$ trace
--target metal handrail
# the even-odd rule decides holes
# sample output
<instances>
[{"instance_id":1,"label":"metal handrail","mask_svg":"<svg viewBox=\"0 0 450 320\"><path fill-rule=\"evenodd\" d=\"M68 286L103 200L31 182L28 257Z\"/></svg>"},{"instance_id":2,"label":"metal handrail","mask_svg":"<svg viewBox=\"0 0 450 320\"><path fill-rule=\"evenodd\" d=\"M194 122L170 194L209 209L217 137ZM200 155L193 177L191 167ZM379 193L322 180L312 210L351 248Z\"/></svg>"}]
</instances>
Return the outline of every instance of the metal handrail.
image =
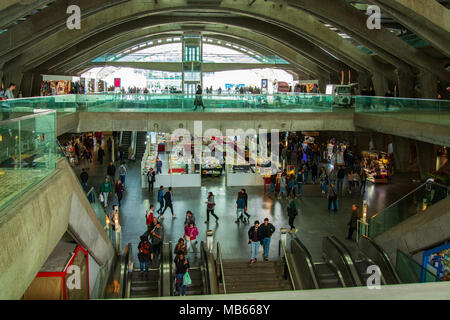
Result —
<instances>
[{"instance_id":1,"label":"metal handrail","mask_svg":"<svg viewBox=\"0 0 450 320\"><path fill-rule=\"evenodd\" d=\"M120 270L121 274L120 275L120 286L119 297L124 298L126 298L128 293L129 288L128 287L129 281L132 278L128 276L129 268L129 261L131 254L131 243L128 243L125 248L121 257Z\"/></svg>"},{"instance_id":2,"label":"metal handrail","mask_svg":"<svg viewBox=\"0 0 450 320\"><path fill-rule=\"evenodd\" d=\"M418 190L424 187L428 184L434 184L448 189L449 187L435 182L431 182L427 181L408 193L404 196L398 200L391 204L387 207L383 209L371 217L370 220L372 220L374 219L380 214L392 207L398 204L398 203L406 198Z\"/></svg>"},{"instance_id":3,"label":"metal handrail","mask_svg":"<svg viewBox=\"0 0 450 320\"><path fill-rule=\"evenodd\" d=\"M281 252L282 251L285 262L287 266L289 277L293 290L297 290L293 278L290 264L289 260L287 256L286 249L281 240L279 240L279 252Z\"/></svg>"},{"instance_id":4,"label":"metal handrail","mask_svg":"<svg viewBox=\"0 0 450 320\"><path fill-rule=\"evenodd\" d=\"M307 249L296 235L291 241L291 252L294 257L294 261L298 261L298 257L296 260L295 256L299 257L299 254L296 255L296 251L295 248L298 248L298 252L300 253L300 258L302 258L301 264L309 271L304 273L308 276L309 274L309 280L308 287L306 287L304 281L302 283L302 289L319 289L319 278L311 256ZM302 272L305 270L303 269L300 271ZM312 287L310 285L312 281Z\"/></svg>"},{"instance_id":5,"label":"metal handrail","mask_svg":"<svg viewBox=\"0 0 450 320\"><path fill-rule=\"evenodd\" d=\"M225 279L223 268L223 263L220 246L219 242L217 242L217 259L219 263L220 267L220 271L221 273L220 278L222 281L223 288L224 290L224 294L228 293L226 292L226 288Z\"/></svg>"},{"instance_id":6,"label":"metal handrail","mask_svg":"<svg viewBox=\"0 0 450 320\"><path fill-rule=\"evenodd\" d=\"M134 268L133 254L132 245L131 243L128 243L128 250L127 267L127 271L125 275L125 294L125 298L130 298L131 294L131 278L130 273L133 272Z\"/></svg>"}]
</instances>

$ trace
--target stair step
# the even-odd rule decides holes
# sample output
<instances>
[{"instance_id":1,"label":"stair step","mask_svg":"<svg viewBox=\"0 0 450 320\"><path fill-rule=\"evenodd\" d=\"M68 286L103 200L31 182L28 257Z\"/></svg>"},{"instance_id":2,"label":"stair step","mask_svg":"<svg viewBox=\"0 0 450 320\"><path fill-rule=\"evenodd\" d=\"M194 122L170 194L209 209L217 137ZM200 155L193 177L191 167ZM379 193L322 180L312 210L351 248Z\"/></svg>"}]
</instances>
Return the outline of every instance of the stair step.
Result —
<instances>
[{"instance_id":1,"label":"stair step","mask_svg":"<svg viewBox=\"0 0 450 320\"><path fill-rule=\"evenodd\" d=\"M151 297L155 297L159 296L158 292L157 290L153 290L151 291L147 291L131 292L130 294L130 298L140 298Z\"/></svg>"}]
</instances>

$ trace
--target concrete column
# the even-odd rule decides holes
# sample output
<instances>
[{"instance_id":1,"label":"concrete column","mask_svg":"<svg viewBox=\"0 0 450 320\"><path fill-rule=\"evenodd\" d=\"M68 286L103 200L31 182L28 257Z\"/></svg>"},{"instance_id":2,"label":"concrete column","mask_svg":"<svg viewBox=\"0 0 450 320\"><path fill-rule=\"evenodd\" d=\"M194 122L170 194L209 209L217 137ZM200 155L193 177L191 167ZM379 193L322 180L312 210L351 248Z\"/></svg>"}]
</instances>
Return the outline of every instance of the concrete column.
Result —
<instances>
[{"instance_id":1,"label":"concrete column","mask_svg":"<svg viewBox=\"0 0 450 320\"><path fill-rule=\"evenodd\" d=\"M368 92L370 90L371 82L371 78L370 74L362 72L361 71L358 75L359 93L360 93L365 87Z\"/></svg>"},{"instance_id":2,"label":"concrete column","mask_svg":"<svg viewBox=\"0 0 450 320\"><path fill-rule=\"evenodd\" d=\"M30 97L32 92L33 82L34 74L32 73L25 73L20 84L20 86L18 85L17 95L16 96L18 97L19 90L20 92L21 90L23 97Z\"/></svg>"},{"instance_id":3,"label":"concrete column","mask_svg":"<svg viewBox=\"0 0 450 320\"><path fill-rule=\"evenodd\" d=\"M374 73L372 76L372 80L375 92L377 96L384 96L385 94L388 90L388 80L383 74L379 73Z\"/></svg>"},{"instance_id":4,"label":"concrete column","mask_svg":"<svg viewBox=\"0 0 450 320\"><path fill-rule=\"evenodd\" d=\"M427 99L435 99L437 98L438 88L437 84L438 80L437 77L429 72L423 71L421 71L419 76L419 80L421 89L422 98Z\"/></svg>"},{"instance_id":5,"label":"concrete column","mask_svg":"<svg viewBox=\"0 0 450 320\"><path fill-rule=\"evenodd\" d=\"M35 73L33 77L33 81L32 85L31 96L40 96L40 93L41 85L43 81L42 77L39 73Z\"/></svg>"},{"instance_id":6,"label":"concrete column","mask_svg":"<svg viewBox=\"0 0 450 320\"><path fill-rule=\"evenodd\" d=\"M435 170L436 162L436 154L435 145L428 143L420 141L416 141L416 146L418 158L418 162L421 180L425 180L428 173Z\"/></svg>"},{"instance_id":7,"label":"concrete column","mask_svg":"<svg viewBox=\"0 0 450 320\"><path fill-rule=\"evenodd\" d=\"M411 146L410 140L405 138L393 135L392 138L394 162L395 170L399 172L413 172L417 171L417 165L415 168L414 165L417 164L412 161Z\"/></svg>"},{"instance_id":8,"label":"concrete column","mask_svg":"<svg viewBox=\"0 0 450 320\"><path fill-rule=\"evenodd\" d=\"M398 89L399 97L410 98L414 98L415 94L414 88L415 84L415 79L414 75L411 74L404 71L400 69L397 69L396 72L398 85Z\"/></svg>"},{"instance_id":9,"label":"concrete column","mask_svg":"<svg viewBox=\"0 0 450 320\"><path fill-rule=\"evenodd\" d=\"M387 147L385 147L385 138L384 134L378 133L372 133L371 135L371 139L374 147L376 151L382 151L386 152L387 151Z\"/></svg>"},{"instance_id":10,"label":"concrete column","mask_svg":"<svg viewBox=\"0 0 450 320\"><path fill-rule=\"evenodd\" d=\"M319 80L318 84L319 88L319 92L322 94L325 94L326 90L326 87L328 83L328 80L324 78L320 78L317 80Z\"/></svg>"},{"instance_id":11,"label":"concrete column","mask_svg":"<svg viewBox=\"0 0 450 320\"><path fill-rule=\"evenodd\" d=\"M18 95L19 90L23 75L22 72L21 72L17 70L4 70L4 74L5 84L6 88L11 83L17 84L16 85L16 89L14 93L14 96L17 97Z\"/></svg>"}]
</instances>

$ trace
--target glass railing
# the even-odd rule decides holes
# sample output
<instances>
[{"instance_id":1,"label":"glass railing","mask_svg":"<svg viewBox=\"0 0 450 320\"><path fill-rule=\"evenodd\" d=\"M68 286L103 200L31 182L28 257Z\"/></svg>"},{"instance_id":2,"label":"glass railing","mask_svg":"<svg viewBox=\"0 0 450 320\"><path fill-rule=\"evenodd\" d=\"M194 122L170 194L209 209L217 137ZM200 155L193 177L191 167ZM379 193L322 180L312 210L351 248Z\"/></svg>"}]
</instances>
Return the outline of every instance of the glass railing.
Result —
<instances>
[{"instance_id":1,"label":"glass railing","mask_svg":"<svg viewBox=\"0 0 450 320\"><path fill-rule=\"evenodd\" d=\"M450 125L450 100L426 99L393 98L386 97L359 96L355 96L355 111L363 113L373 113L382 115L387 113L391 116L398 117L403 120L410 120L434 123L446 125Z\"/></svg>"},{"instance_id":2,"label":"glass railing","mask_svg":"<svg viewBox=\"0 0 450 320\"><path fill-rule=\"evenodd\" d=\"M86 195L90 203L96 214L96 215L100 222L103 228L105 228L106 224L107 213L106 212L103 205L101 203L98 195L94 188L92 187Z\"/></svg>"},{"instance_id":3,"label":"glass railing","mask_svg":"<svg viewBox=\"0 0 450 320\"><path fill-rule=\"evenodd\" d=\"M56 167L57 152L56 129L56 114L54 110L43 110L33 114L12 119L0 121L0 211L30 188L54 171Z\"/></svg>"},{"instance_id":4,"label":"glass railing","mask_svg":"<svg viewBox=\"0 0 450 320\"><path fill-rule=\"evenodd\" d=\"M410 257L400 250L397 250L396 265L396 270L402 283L413 283L428 282L432 282L441 281L435 275L424 268ZM422 277L423 273L426 276Z\"/></svg>"},{"instance_id":5,"label":"glass railing","mask_svg":"<svg viewBox=\"0 0 450 320\"><path fill-rule=\"evenodd\" d=\"M74 112L78 111L101 112L129 112L140 111L144 112L193 111L195 94L132 94L110 93L97 93L82 95L66 95L17 99L2 101L3 106L14 112L30 112L34 109L54 109L59 112ZM253 112L262 111L328 112L332 111L332 97L328 95L296 93L264 95L258 94L204 94L200 97L207 111L249 111Z\"/></svg>"},{"instance_id":6,"label":"glass railing","mask_svg":"<svg viewBox=\"0 0 450 320\"><path fill-rule=\"evenodd\" d=\"M434 204L444 199L448 196L449 190L447 186L442 185L432 182L426 182L402 198L370 218L369 225L369 237L372 239L403 221L414 215L422 213L426 214L427 209Z\"/></svg>"}]
</instances>

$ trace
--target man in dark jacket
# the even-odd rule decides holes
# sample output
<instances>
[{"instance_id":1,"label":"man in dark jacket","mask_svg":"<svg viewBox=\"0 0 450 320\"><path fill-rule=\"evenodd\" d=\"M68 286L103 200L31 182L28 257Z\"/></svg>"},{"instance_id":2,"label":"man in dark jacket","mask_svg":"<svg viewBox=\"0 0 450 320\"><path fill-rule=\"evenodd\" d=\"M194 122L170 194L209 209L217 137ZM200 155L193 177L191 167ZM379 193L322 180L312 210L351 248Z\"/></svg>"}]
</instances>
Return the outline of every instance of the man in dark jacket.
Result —
<instances>
[{"instance_id":1,"label":"man in dark jacket","mask_svg":"<svg viewBox=\"0 0 450 320\"><path fill-rule=\"evenodd\" d=\"M345 177L345 171L343 167L341 165L337 173L337 192L340 194L342 194L344 181Z\"/></svg>"},{"instance_id":2,"label":"man in dark jacket","mask_svg":"<svg viewBox=\"0 0 450 320\"><path fill-rule=\"evenodd\" d=\"M172 187L169 187L168 191L164 194L165 205L164 209L161 213L161 216L163 216L167 208L171 208L172 218L176 218L175 214L173 212L172 194Z\"/></svg>"},{"instance_id":3,"label":"man in dark jacket","mask_svg":"<svg viewBox=\"0 0 450 320\"><path fill-rule=\"evenodd\" d=\"M148 189L149 193L153 193L154 184L155 180L155 173L153 169L154 168L150 168L150 169L147 174L148 184Z\"/></svg>"},{"instance_id":4,"label":"man in dark jacket","mask_svg":"<svg viewBox=\"0 0 450 320\"><path fill-rule=\"evenodd\" d=\"M82 171L80 175L81 182L84 190L87 191L88 187L88 174L84 168L82 168Z\"/></svg>"},{"instance_id":5,"label":"man in dark jacket","mask_svg":"<svg viewBox=\"0 0 450 320\"><path fill-rule=\"evenodd\" d=\"M98 159L101 165L103 162L103 158L105 153L101 146L99 146L98 153Z\"/></svg>"},{"instance_id":6,"label":"man in dark jacket","mask_svg":"<svg viewBox=\"0 0 450 320\"><path fill-rule=\"evenodd\" d=\"M241 192L243 196L245 203L244 213L247 217L247 219L243 218L243 215L241 215L240 219L242 219L244 223L248 222L249 220L250 215L247 212L248 196L245 189L241 189Z\"/></svg>"},{"instance_id":7,"label":"man in dark jacket","mask_svg":"<svg viewBox=\"0 0 450 320\"><path fill-rule=\"evenodd\" d=\"M331 183L328 189L328 208L329 212L331 209L331 205L333 202L333 211L337 211L338 210L337 205L337 193L335 189L335 184L333 183Z\"/></svg>"},{"instance_id":8,"label":"man in dark jacket","mask_svg":"<svg viewBox=\"0 0 450 320\"><path fill-rule=\"evenodd\" d=\"M159 257L164 238L164 231L159 221L157 221L156 224L155 228L151 231L152 245L152 252L154 255L154 257Z\"/></svg>"},{"instance_id":9,"label":"man in dark jacket","mask_svg":"<svg viewBox=\"0 0 450 320\"><path fill-rule=\"evenodd\" d=\"M111 161L108 166L107 169L107 174L109 177L112 183L115 184L115 176L116 168L113 163L112 161Z\"/></svg>"},{"instance_id":10,"label":"man in dark jacket","mask_svg":"<svg viewBox=\"0 0 450 320\"><path fill-rule=\"evenodd\" d=\"M263 242L263 232L261 228L259 226L259 221L255 221L254 226L251 227L248 232L249 240L249 244L251 244L251 258L250 262L251 264L257 262L258 251L260 246L261 242Z\"/></svg>"},{"instance_id":11,"label":"man in dark jacket","mask_svg":"<svg viewBox=\"0 0 450 320\"><path fill-rule=\"evenodd\" d=\"M160 186L160 189L158 191L158 201L160 205L159 209L157 211L158 214L161 214L162 211L164 206L164 187L162 186Z\"/></svg>"},{"instance_id":12,"label":"man in dark jacket","mask_svg":"<svg viewBox=\"0 0 450 320\"><path fill-rule=\"evenodd\" d=\"M268 261L269 252L270 248L271 237L275 230L275 227L270 223L268 218L265 218L264 221L263 225L259 226L262 230L263 234L263 256L265 261Z\"/></svg>"},{"instance_id":13,"label":"man in dark jacket","mask_svg":"<svg viewBox=\"0 0 450 320\"><path fill-rule=\"evenodd\" d=\"M352 236L357 227L357 221L359 218L359 213L358 208L356 204L353 204L352 208L352 212L350 221L348 223L349 228L348 233L347 240L352 240Z\"/></svg>"},{"instance_id":14,"label":"man in dark jacket","mask_svg":"<svg viewBox=\"0 0 450 320\"><path fill-rule=\"evenodd\" d=\"M183 251L179 251L176 256L174 260L176 274L177 286L178 292L180 296L185 296L186 294L186 285L183 283L183 279L186 272L188 272L190 267L188 259L185 256Z\"/></svg>"}]
</instances>

